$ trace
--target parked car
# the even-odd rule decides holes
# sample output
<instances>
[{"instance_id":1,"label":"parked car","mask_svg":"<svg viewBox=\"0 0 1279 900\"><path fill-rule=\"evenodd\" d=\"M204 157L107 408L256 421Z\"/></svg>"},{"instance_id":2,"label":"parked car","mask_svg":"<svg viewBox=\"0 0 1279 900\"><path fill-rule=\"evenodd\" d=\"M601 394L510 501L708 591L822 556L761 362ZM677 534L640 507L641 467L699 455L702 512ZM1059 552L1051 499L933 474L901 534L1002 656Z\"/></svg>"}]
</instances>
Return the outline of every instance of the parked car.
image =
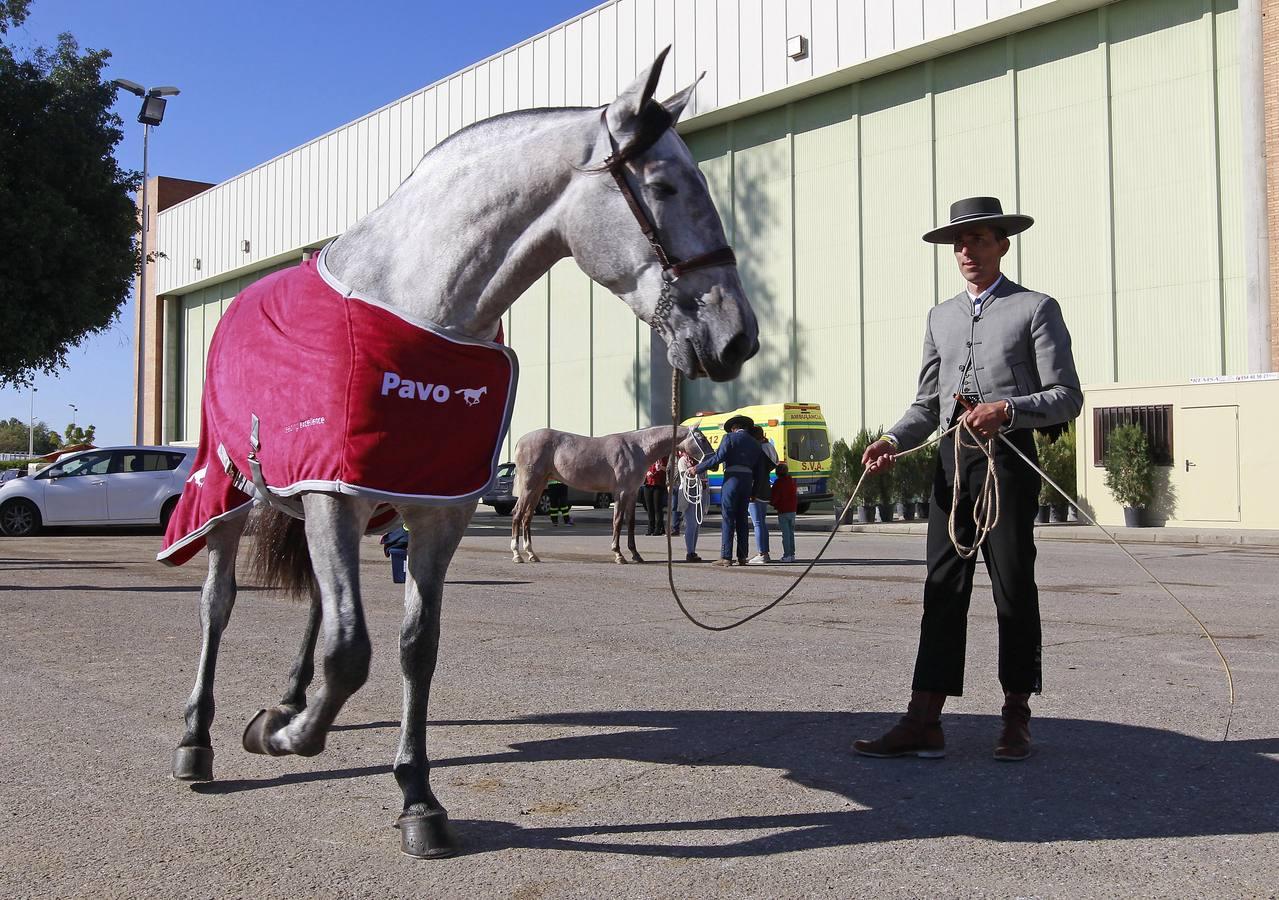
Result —
<instances>
[{"instance_id":1,"label":"parked car","mask_svg":"<svg viewBox=\"0 0 1279 900\"><path fill-rule=\"evenodd\" d=\"M497 476L491 490L482 497L483 503L492 507L500 515L506 516L511 514L518 498L513 493L514 473L515 465L508 462L499 466ZM598 509L608 508L612 502L612 494L582 491L569 485L568 490L568 501L571 506L586 506ZM549 508L549 500L545 490L535 509L536 514L546 514Z\"/></svg>"},{"instance_id":2,"label":"parked car","mask_svg":"<svg viewBox=\"0 0 1279 900\"><path fill-rule=\"evenodd\" d=\"M27 474L26 470L22 468L9 468L11 469L0 470L0 484L23 477Z\"/></svg>"},{"instance_id":3,"label":"parked car","mask_svg":"<svg viewBox=\"0 0 1279 900\"><path fill-rule=\"evenodd\" d=\"M65 457L30 477L15 479L0 486L0 534L16 537L33 535L46 525L166 525L189 475L196 448L143 446L88 449Z\"/></svg>"}]
</instances>

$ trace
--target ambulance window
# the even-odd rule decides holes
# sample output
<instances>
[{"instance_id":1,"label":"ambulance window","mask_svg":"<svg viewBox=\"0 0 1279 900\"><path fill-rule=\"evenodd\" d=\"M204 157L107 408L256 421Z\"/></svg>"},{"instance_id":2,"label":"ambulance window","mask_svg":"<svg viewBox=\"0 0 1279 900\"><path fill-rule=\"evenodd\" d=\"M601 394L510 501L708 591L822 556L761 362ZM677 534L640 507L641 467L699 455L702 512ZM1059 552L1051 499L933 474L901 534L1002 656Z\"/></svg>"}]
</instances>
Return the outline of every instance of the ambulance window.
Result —
<instances>
[{"instance_id":1,"label":"ambulance window","mask_svg":"<svg viewBox=\"0 0 1279 900\"><path fill-rule=\"evenodd\" d=\"M801 429L787 429L787 459L795 461L822 461L830 456L830 448L826 430L817 428L805 428Z\"/></svg>"}]
</instances>

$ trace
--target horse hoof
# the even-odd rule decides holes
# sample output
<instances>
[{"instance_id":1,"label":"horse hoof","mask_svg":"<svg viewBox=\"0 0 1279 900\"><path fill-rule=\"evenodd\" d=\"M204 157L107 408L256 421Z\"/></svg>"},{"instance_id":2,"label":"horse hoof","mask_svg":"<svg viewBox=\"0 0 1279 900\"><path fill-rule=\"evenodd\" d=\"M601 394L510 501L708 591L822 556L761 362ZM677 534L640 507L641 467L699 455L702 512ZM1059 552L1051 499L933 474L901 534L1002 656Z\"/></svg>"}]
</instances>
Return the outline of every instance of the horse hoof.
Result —
<instances>
[{"instance_id":1,"label":"horse hoof","mask_svg":"<svg viewBox=\"0 0 1279 900\"><path fill-rule=\"evenodd\" d=\"M627 560L619 555L615 557L615 563L620 564L627 564Z\"/></svg>"},{"instance_id":2,"label":"horse hoof","mask_svg":"<svg viewBox=\"0 0 1279 900\"><path fill-rule=\"evenodd\" d=\"M637 563L643 563L646 561L637 553L632 555L632 560Z\"/></svg>"},{"instance_id":3,"label":"horse hoof","mask_svg":"<svg viewBox=\"0 0 1279 900\"><path fill-rule=\"evenodd\" d=\"M402 815L395 824L401 833L401 852L408 856L421 859L435 859L455 856L460 850L445 811L441 809L424 815Z\"/></svg>"},{"instance_id":4,"label":"horse hoof","mask_svg":"<svg viewBox=\"0 0 1279 900\"><path fill-rule=\"evenodd\" d=\"M528 561L530 563L541 563L541 559L534 554L530 554Z\"/></svg>"},{"instance_id":5,"label":"horse hoof","mask_svg":"<svg viewBox=\"0 0 1279 900\"><path fill-rule=\"evenodd\" d=\"M516 556L515 558L514 556L512 562L520 564L524 563L524 559L520 557Z\"/></svg>"},{"instance_id":6,"label":"horse hoof","mask_svg":"<svg viewBox=\"0 0 1279 900\"><path fill-rule=\"evenodd\" d=\"M173 755L172 766L172 777L179 780L197 782L207 782L213 780L213 762L214 752L211 747L188 746L176 748Z\"/></svg>"},{"instance_id":7,"label":"horse hoof","mask_svg":"<svg viewBox=\"0 0 1279 900\"><path fill-rule=\"evenodd\" d=\"M285 726L292 717L289 713L279 707L273 707L269 709L261 709L250 721L246 727L242 737L242 745L245 750L252 753L275 756L286 755L286 751L274 750L269 743L269 736Z\"/></svg>"}]
</instances>

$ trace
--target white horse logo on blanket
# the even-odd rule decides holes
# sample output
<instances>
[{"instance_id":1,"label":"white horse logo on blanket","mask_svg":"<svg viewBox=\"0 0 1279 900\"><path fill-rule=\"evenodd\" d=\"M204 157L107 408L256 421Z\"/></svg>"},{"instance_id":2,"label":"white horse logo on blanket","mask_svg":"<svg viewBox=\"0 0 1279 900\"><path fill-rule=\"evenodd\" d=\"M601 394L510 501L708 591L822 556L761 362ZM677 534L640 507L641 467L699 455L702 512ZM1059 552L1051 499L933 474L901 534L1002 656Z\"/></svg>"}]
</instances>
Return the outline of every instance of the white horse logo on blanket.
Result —
<instances>
[{"instance_id":1,"label":"white horse logo on blanket","mask_svg":"<svg viewBox=\"0 0 1279 900\"><path fill-rule=\"evenodd\" d=\"M459 388L454 390L454 392L462 395L465 401L466 405L471 406L479 405L481 397L487 393L487 386L483 386L478 388Z\"/></svg>"}]
</instances>

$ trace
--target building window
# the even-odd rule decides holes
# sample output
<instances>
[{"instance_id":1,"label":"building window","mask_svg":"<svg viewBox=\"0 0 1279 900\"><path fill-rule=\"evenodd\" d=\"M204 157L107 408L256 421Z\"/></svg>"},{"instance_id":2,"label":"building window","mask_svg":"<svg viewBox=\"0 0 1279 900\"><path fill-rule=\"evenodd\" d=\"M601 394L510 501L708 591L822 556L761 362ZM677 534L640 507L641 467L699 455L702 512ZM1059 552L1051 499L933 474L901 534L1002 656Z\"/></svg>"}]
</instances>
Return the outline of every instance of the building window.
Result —
<instances>
[{"instance_id":1,"label":"building window","mask_svg":"<svg viewBox=\"0 0 1279 900\"><path fill-rule=\"evenodd\" d=\"M1098 467L1103 466L1111 431L1120 426L1134 424L1142 428L1150 447L1152 462L1159 466L1173 466L1173 407L1169 405L1147 405L1143 406L1104 407L1094 409L1093 422L1093 464Z\"/></svg>"}]
</instances>

